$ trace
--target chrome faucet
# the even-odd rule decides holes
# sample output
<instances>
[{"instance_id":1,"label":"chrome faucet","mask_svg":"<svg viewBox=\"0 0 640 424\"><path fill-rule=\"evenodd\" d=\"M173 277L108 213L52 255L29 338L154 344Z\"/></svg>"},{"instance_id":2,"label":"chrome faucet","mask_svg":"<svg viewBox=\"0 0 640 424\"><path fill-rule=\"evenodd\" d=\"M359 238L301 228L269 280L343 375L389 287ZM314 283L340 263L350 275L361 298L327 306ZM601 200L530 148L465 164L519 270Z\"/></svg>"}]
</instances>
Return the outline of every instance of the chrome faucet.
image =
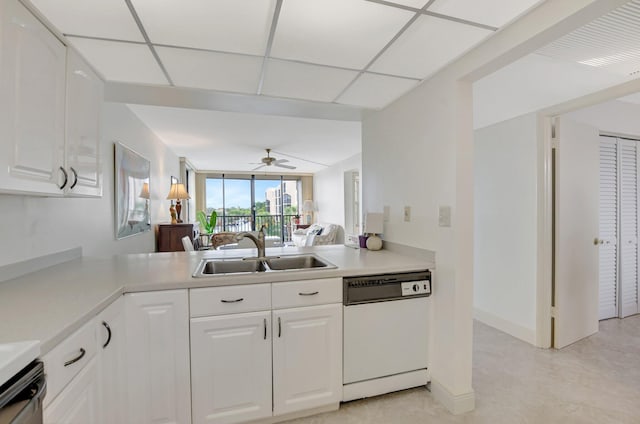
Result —
<instances>
[{"instance_id":1,"label":"chrome faucet","mask_svg":"<svg viewBox=\"0 0 640 424\"><path fill-rule=\"evenodd\" d=\"M266 224L263 224L258 232L257 238L253 233L249 232L239 232L236 236L236 240L238 241L246 237L253 241L256 246L258 259L265 259L266 256L265 251L265 236L264 229L266 228Z\"/></svg>"}]
</instances>

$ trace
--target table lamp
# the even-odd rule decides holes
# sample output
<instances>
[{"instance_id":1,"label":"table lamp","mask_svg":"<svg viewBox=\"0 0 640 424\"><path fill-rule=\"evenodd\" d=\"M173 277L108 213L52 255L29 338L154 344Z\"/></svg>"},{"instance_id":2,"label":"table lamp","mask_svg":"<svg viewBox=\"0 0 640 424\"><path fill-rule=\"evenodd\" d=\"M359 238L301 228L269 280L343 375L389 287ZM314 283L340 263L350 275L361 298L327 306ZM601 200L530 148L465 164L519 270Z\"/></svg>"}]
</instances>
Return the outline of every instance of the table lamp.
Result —
<instances>
[{"instance_id":1,"label":"table lamp","mask_svg":"<svg viewBox=\"0 0 640 424\"><path fill-rule=\"evenodd\" d=\"M382 213L367 213L365 219L365 225L364 230L365 234L371 234L367 239L366 244L367 249L372 250L380 250L382 247L382 242L381 238L377 234L383 233L383 221L384 217Z\"/></svg>"},{"instance_id":2,"label":"table lamp","mask_svg":"<svg viewBox=\"0 0 640 424\"><path fill-rule=\"evenodd\" d=\"M311 224L312 216L313 211L315 210L313 201L311 200L305 200L303 203L302 211L305 213L306 217L306 224Z\"/></svg>"},{"instance_id":3,"label":"table lamp","mask_svg":"<svg viewBox=\"0 0 640 424\"><path fill-rule=\"evenodd\" d=\"M176 200L175 209L172 203L170 210L171 215L172 219L171 223L174 224L183 222L180 217L182 207L181 200L190 199L190 196L182 183L177 183L171 185L170 191L167 197L167 200Z\"/></svg>"}]
</instances>

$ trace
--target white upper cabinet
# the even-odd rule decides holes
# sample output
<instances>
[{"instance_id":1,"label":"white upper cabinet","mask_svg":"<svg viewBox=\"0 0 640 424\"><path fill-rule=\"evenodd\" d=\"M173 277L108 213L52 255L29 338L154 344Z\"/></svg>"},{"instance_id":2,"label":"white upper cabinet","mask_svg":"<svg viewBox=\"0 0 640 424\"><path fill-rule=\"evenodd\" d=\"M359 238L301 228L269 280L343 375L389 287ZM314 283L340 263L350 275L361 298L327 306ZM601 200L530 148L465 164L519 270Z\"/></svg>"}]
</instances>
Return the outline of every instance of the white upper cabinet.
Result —
<instances>
[{"instance_id":1,"label":"white upper cabinet","mask_svg":"<svg viewBox=\"0 0 640 424\"><path fill-rule=\"evenodd\" d=\"M100 158L100 119L103 96L103 82L100 78L73 49L69 48L67 55L67 86L66 109L66 167L69 177L65 193L81 196L102 196L102 176Z\"/></svg>"},{"instance_id":2,"label":"white upper cabinet","mask_svg":"<svg viewBox=\"0 0 640 424\"><path fill-rule=\"evenodd\" d=\"M52 195L63 195L59 186L64 180L63 158L64 154L65 72L66 48L56 37L16 0L0 2L0 135L2 139L0 159L0 191L7 192Z\"/></svg>"},{"instance_id":3,"label":"white upper cabinet","mask_svg":"<svg viewBox=\"0 0 640 424\"><path fill-rule=\"evenodd\" d=\"M103 97L103 82L73 50L67 48L36 18L16 0L0 1L0 192L52 196L72 195L85 196L102 196L102 177L100 163L100 113Z\"/></svg>"}]
</instances>

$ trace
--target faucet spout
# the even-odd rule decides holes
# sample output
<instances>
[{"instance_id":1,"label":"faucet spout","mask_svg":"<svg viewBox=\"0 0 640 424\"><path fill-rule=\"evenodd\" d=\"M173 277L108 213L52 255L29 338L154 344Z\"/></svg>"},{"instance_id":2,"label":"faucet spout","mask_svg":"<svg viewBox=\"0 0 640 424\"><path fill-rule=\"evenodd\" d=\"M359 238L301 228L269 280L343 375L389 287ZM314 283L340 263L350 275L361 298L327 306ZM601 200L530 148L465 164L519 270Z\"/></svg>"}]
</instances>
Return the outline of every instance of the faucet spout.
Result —
<instances>
[{"instance_id":1,"label":"faucet spout","mask_svg":"<svg viewBox=\"0 0 640 424\"><path fill-rule=\"evenodd\" d=\"M257 237L251 232L243 232L237 233L236 238L238 241L246 237L253 241L257 249L257 254L258 258L263 258L266 256L265 251L265 235L264 230L267 226L263 224L258 232Z\"/></svg>"}]
</instances>

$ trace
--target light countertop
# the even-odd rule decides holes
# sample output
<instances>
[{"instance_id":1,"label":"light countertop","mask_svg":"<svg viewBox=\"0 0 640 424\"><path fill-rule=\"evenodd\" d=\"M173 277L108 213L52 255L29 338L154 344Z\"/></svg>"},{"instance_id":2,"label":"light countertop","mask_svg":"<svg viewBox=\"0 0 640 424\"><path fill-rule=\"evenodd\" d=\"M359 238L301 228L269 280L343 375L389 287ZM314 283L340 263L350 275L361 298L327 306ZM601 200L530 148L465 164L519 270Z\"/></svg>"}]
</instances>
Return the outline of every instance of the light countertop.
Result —
<instances>
[{"instance_id":1,"label":"light countertop","mask_svg":"<svg viewBox=\"0 0 640 424\"><path fill-rule=\"evenodd\" d=\"M109 258L94 258L84 257L53 266L0 284L0 343L11 343L26 340L39 340L42 355L47 352L124 293L134 292L300 280L408 271L435 267L433 255L429 257L401 254L387 250L375 251L350 248L340 245L300 248L288 247L267 249L268 256L313 253L336 265L337 269L325 269L234 275L221 275L202 278L193 278L192 273L201 259L206 257L229 258L255 256L255 249L245 249L214 251L137 254L116 256Z\"/></svg>"}]
</instances>

